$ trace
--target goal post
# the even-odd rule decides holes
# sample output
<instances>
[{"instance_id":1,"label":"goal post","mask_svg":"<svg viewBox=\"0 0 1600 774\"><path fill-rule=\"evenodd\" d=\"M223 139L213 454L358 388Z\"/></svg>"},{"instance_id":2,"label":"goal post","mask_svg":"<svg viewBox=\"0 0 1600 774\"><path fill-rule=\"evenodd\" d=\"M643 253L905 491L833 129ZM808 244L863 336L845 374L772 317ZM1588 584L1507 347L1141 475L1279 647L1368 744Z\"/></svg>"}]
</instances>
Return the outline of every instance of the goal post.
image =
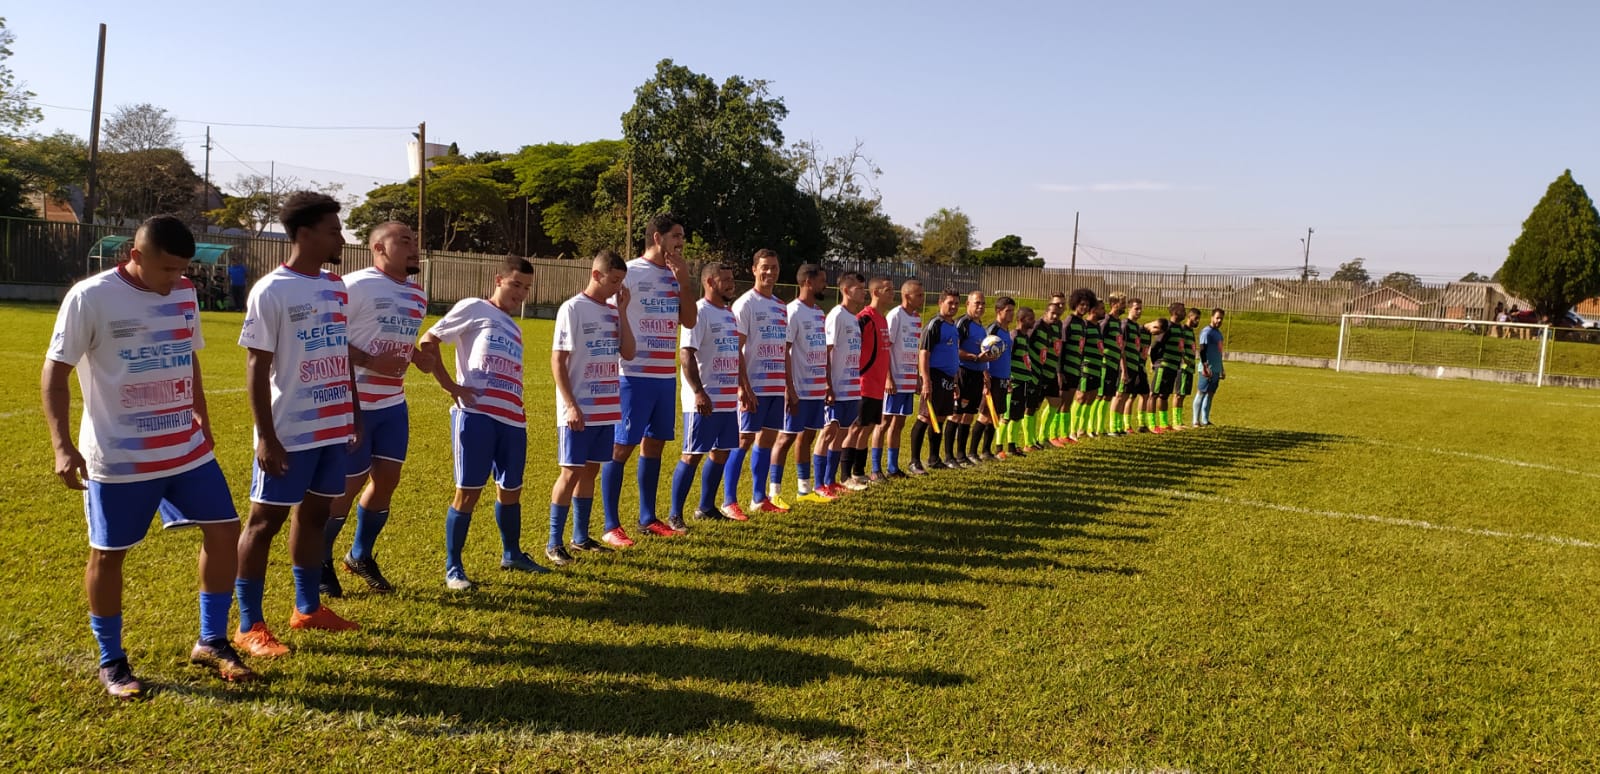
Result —
<instances>
[{"instance_id":1,"label":"goal post","mask_svg":"<svg viewBox=\"0 0 1600 774\"><path fill-rule=\"evenodd\" d=\"M1504 379L1506 374L1522 374L1521 379L1542 386L1549 358L1551 326L1537 324L1363 314L1341 314L1335 369L1415 373L1421 375L1492 379Z\"/></svg>"}]
</instances>

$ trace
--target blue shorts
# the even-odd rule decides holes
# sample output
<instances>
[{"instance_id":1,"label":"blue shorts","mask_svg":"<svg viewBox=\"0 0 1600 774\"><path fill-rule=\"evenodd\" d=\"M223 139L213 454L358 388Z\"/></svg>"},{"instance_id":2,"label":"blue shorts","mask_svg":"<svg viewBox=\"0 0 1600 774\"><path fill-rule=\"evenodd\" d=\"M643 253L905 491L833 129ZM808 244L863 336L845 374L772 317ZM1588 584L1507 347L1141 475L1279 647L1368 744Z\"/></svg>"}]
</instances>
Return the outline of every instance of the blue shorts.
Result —
<instances>
[{"instance_id":1,"label":"blue shorts","mask_svg":"<svg viewBox=\"0 0 1600 774\"><path fill-rule=\"evenodd\" d=\"M739 431L743 433L756 433L762 430L782 430L783 426L785 395L757 396L755 410L751 412L739 411L738 416Z\"/></svg>"},{"instance_id":2,"label":"blue shorts","mask_svg":"<svg viewBox=\"0 0 1600 774\"><path fill-rule=\"evenodd\" d=\"M159 513L164 528L239 520L220 465L213 459L195 468L164 478L124 483L103 483L87 480L84 500L90 547L110 551L127 549L141 542L148 531L152 515Z\"/></svg>"},{"instance_id":3,"label":"blue shorts","mask_svg":"<svg viewBox=\"0 0 1600 774\"><path fill-rule=\"evenodd\" d=\"M504 490L517 490L522 487L526 456L526 429L501 422L486 414L464 411L454 406L451 410L455 483L458 489L482 489L492 474L498 488Z\"/></svg>"},{"instance_id":4,"label":"blue shorts","mask_svg":"<svg viewBox=\"0 0 1600 774\"><path fill-rule=\"evenodd\" d=\"M683 417L685 432L685 441L682 451L686 454L708 454L716 450L730 450L738 447L738 428L735 412L716 412L706 415L695 412L684 412Z\"/></svg>"},{"instance_id":5,"label":"blue shorts","mask_svg":"<svg viewBox=\"0 0 1600 774\"><path fill-rule=\"evenodd\" d=\"M859 398L851 400L835 400L833 404L827 407L826 418L828 423L836 423L842 428L848 428L854 425L860 413L862 402Z\"/></svg>"},{"instance_id":6,"label":"blue shorts","mask_svg":"<svg viewBox=\"0 0 1600 774\"><path fill-rule=\"evenodd\" d=\"M347 455L346 477L361 476L370 471L373 457L403 464L407 454L409 434L409 412L404 402L383 409L359 411L362 430L357 447Z\"/></svg>"},{"instance_id":7,"label":"blue shorts","mask_svg":"<svg viewBox=\"0 0 1600 774\"><path fill-rule=\"evenodd\" d=\"M675 424L677 415L676 379L621 376L620 381L620 400L622 408L622 420L614 428L614 444L634 447L645 437L662 441L675 440Z\"/></svg>"},{"instance_id":8,"label":"blue shorts","mask_svg":"<svg viewBox=\"0 0 1600 774\"><path fill-rule=\"evenodd\" d=\"M271 475L262 470L257 462L253 466L250 501L262 504L286 506L298 506L308 494L326 497L338 497L345 492L345 472L347 468L348 444L342 440L335 443L288 453L288 472L282 476Z\"/></svg>"},{"instance_id":9,"label":"blue shorts","mask_svg":"<svg viewBox=\"0 0 1600 774\"><path fill-rule=\"evenodd\" d=\"M557 457L558 465L562 467L582 467L589 463L603 463L612 460L614 429L612 425L586 425L584 430L576 432L565 426L558 428L558 442Z\"/></svg>"},{"instance_id":10,"label":"blue shorts","mask_svg":"<svg viewBox=\"0 0 1600 774\"><path fill-rule=\"evenodd\" d=\"M905 392L888 394L885 399L883 413L887 416L912 416L914 408L915 393Z\"/></svg>"},{"instance_id":11,"label":"blue shorts","mask_svg":"<svg viewBox=\"0 0 1600 774\"><path fill-rule=\"evenodd\" d=\"M809 430L820 430L824 425L824 399L818 399L807 400L802 399L797 402L795 411L791 413L785 413L783 432L790 434L797 434Z\"/></svg>"}]
</instances>

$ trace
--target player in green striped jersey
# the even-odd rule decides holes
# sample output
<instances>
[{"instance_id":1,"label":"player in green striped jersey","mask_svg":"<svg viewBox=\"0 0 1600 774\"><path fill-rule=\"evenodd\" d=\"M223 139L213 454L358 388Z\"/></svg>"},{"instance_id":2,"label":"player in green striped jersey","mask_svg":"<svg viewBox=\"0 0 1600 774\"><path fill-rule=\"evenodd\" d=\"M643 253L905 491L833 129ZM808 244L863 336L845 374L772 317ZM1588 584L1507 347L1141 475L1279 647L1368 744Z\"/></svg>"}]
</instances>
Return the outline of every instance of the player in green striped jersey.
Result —
<instances>
[{"instance_id":1,"label":"player in green striped jersey","mask_svg":"<svg viewBox=\"0 0 1600 774\"><path fill-rule=\"evenodd\" d=\"M1093 291L1086 288L1080 288L1073 291L1068 303L1073 313L1066 323L1066 332L1064 338L1062 367L1064 384L1073 386L1068 424L1067 441L1077 444L1079 435L1083 433L1094 395L1098 394L1098 374L1094 375L1091 394L1088 382L1090 377L1089 316L1098 299Z\"/></svg>"},{"instance_id":2,"label":"player in green striped jersey","mask_svg":"<svg viewBox=\"0 0 1600 774\"><path fill-rule=\"evenodd\" d=\"M1184 347L1182 364L1172 406L1169 410L1169 420L1174 429L1183 429L1184 403L1186 398L1194 389L1198 364L1198 337L1200 326L1201 310L1197 308L1188 308L1184 323Z\"/></svg>"},{"instance_id":3,"label":"player in green striped jersey","mask_svg":"<svg viewBox=\"0 0 1600 774\"><path fill-rule=\"evenodd\" d=\"M1103 391L1105 375L1106 352L1104 337L1106 315L1104 303L1097 300L1085 318L1084 356L1080 384L1080 399L1084 404L1081 414L1081 430L1090 438L1098 437L1101 417L1104 409Z\"/></svg>"},{"instance_id":4,"label":"player in green striped jersey","mask_svg":"<svg viewBox=\"0 0 1600 774\"><path fill-rule=\"evenodd\" d=\"M1163 331L1157 335L1151 350L1151 360L1156 369L1152 390L1154 401L1153 411L1146 416L1153 433L1162 433L1174 426L1169 422L1171 398L1176 391L1178 377L1182 368L1184 343L1183 318L1187 306L1181 302L1174 302L1169 305L1169 314L1161 327Z\"/></svg>"},{"instance_id":5,"label":"player in green striped jersey","mask_svg":"<svg viewBox=\"0 0 1600 774\"><path fill-rule=\"evenodd\" d=\"M1005 453L999 456L1025 456L1025 450L1032 445L1031 416L1037 377L1036 369L1037 361L1032 335L1035 322L1035 314L1031 307L1021 307L1017 313L1018 326L1013 335L1014 342L1010 356L1010 380L1009 391L1002 409L1000 439Z\"/></svg>"},{"instance_id":6,"label":"player in green striped jersey","mask_svg":"<svg viewBox=\"0 0 1600 774\"><path fill-rule=\"evenodd\" d=\"M1038 414L1036 447L1042 449L1048 444L1059 447L1066 443L1051 433L1062 402L1060 350L1062 345L1062 327L1061 314L1065 306L1065 297L1060 293L1052 295L1041 320L1036 325L1032 336L1038 361L1037 385L1041 404Z\"/></svg>"},{"instance_id":7,"label":"player in green striped jersey","mask_svg":"<svg viewBox=\"0 0 1600 774\"><path fill-rule=\"evenodd\" d=\"M1144 404L1150 391L1144 364L1149 349L1150 335L1139 322L1142 312L1142 299L1136 297L1129 300L1126 318L1121 325L1124 347L1123 374L1115 407L1117 426L1115 432L1119 435L1125 435L1131 430L1145 431L1140 416L1146 409Z\"/></svg>"}]
</instances>

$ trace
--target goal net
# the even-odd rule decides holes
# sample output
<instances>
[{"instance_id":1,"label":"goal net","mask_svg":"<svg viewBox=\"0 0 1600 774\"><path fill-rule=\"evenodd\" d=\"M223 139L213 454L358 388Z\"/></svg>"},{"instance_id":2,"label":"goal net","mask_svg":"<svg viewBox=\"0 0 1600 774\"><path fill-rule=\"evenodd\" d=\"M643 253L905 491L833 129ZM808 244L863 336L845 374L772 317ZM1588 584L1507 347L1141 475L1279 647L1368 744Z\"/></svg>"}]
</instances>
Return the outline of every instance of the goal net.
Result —
<instances>
[{"instance_id":1,"label":"goal net","mask_svg":"<svg viewBox=\"0 0 1600 774\"><path fill-rule=\"evenodd\" d=\"M1550 326L1545 325L1452 319L1344 314L1341 321L1336 369L1343 370L1359 363L1371 363L1411 366L1415 372L1444 376L1449 375L1471 378L1480 371L1508 372L1528 374L1536 384L1542 384L1550 340Z\"/></svg>"}]
</instances>

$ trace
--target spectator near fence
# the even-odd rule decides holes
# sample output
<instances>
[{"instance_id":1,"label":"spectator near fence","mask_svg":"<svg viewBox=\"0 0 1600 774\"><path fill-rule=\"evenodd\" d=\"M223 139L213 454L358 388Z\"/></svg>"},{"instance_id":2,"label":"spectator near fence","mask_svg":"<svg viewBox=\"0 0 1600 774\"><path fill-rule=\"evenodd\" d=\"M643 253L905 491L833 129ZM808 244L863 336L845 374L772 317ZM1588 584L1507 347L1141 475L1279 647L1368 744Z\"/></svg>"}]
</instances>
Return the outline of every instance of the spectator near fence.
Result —
<instances>
[{"instance_id":1,"label":"spectator near fence","mask_svg":"<svg viewBox=\"0 0 1600 774\"><path fill-rule=\"evenodd\" d=\"M229 289L232 310L240 310L244 308L247 296L248 282L248 273L243 261L243 256L234 255L228 267Z\"/></svg>"}]
</instances>

